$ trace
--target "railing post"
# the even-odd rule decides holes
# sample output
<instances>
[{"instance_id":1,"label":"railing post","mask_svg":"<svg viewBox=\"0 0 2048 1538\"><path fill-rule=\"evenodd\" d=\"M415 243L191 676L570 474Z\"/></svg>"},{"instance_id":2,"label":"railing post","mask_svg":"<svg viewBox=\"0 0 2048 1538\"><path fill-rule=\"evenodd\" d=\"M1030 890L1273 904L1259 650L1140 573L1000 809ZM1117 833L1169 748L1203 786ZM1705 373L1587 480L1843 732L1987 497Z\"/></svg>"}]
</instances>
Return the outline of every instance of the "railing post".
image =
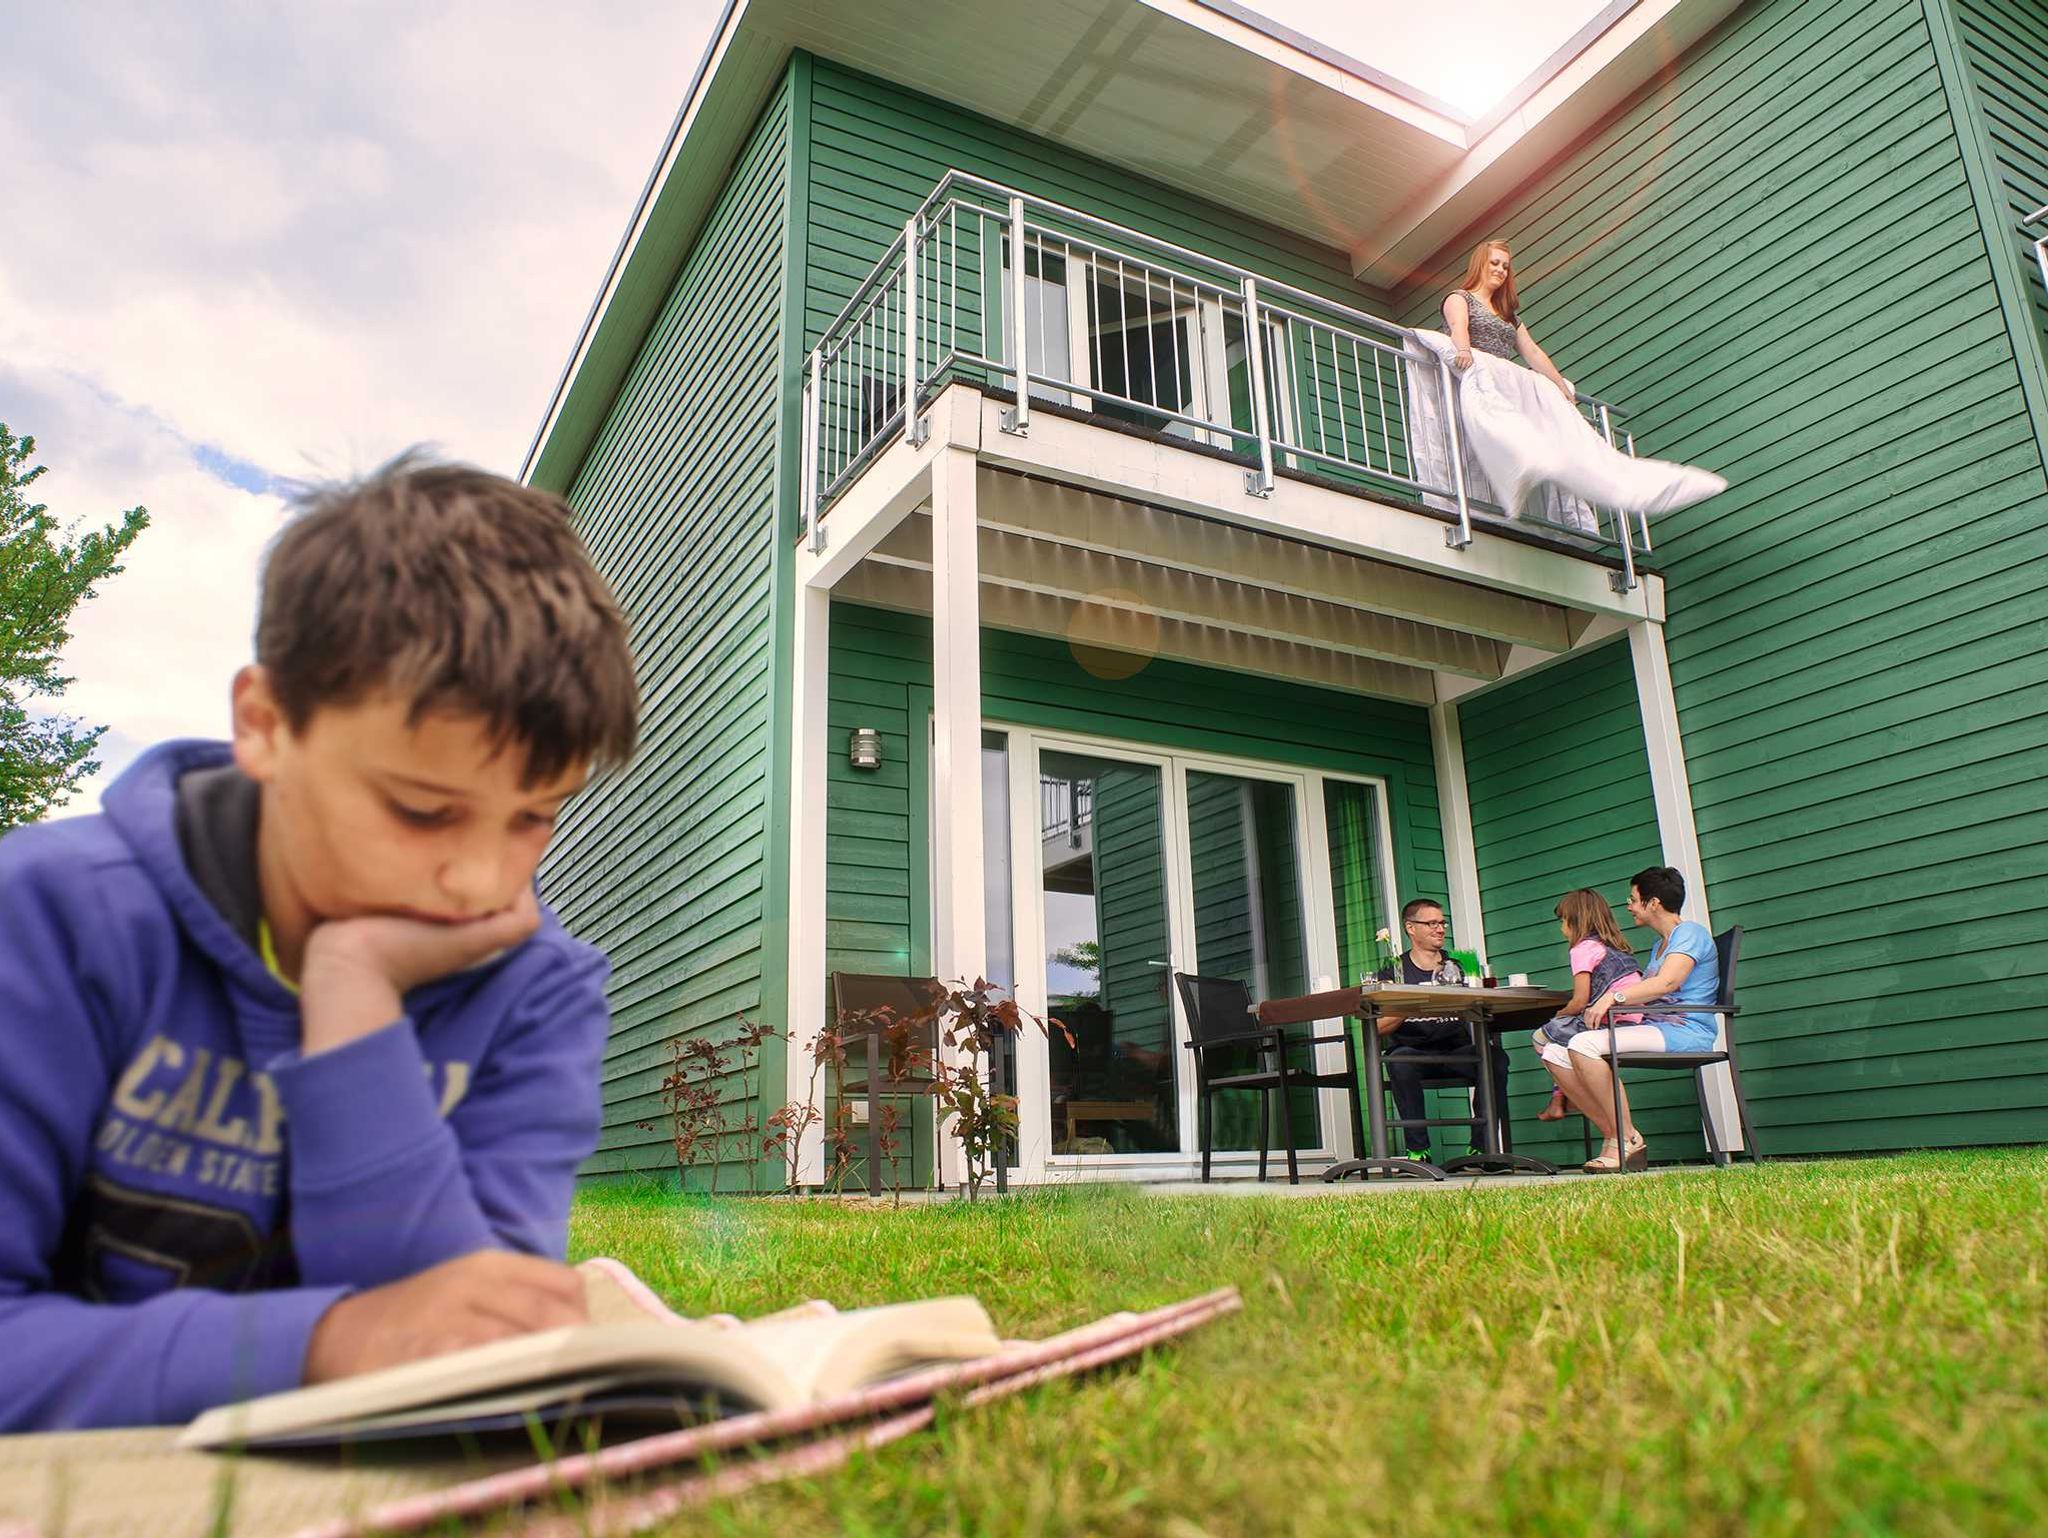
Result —
<instances>
[{"instance_id":1,"label":"railing post","mask_svg":"<svg viewBox=\"0 0 2048 1538\"><path fill-rule=\"evenodd\" d=\"M905 438L913 447L925 441L927 430L919 408L918 345L919 341L918 294L918 216L913 213L904 228L905 269L904 344Z\"/></svg>"},{"instance_id":2,"label":"railing post","mask_svg":"<svg viewBox=\"0 0 2048 1538\"><path fill-rule=\"evenodd\" d=\"M825 533L819 515L821 398L824 389L822 347L813 350L810 358L809 379L804 396L803 454L804 462L799 481L802 529L814 554L825 549Z\"/></svg>"},{"instance_id":3,"label":"railing post","mask_svg":"<svg viewBox=\"0 0 2048 1538\"><path fill-rule=\"evenodd\" d=\"M1247 275L1241 285L1246 342L1246 357L1260 468L1246 476L1247 493L1262 498L1269 497L1274 486L1273 447L1266 384L1263 322L1260 312L1256 280Z\"/></svg>"},{"instance_id":4,"label":"railing post","mask_svg":"<svg viewBox=\"0 0 2048 1538\"><path fill-rule=\"evenodd\" d=\"M1614 509L1613 520L1624 563L1624 571L1610 576L1610 583L1617 592L1625 593L1635 588L1637 581L1633 552L1633 537L1629 514L1625 509ZM1597 408L1601 431L1608 446L1612 448L1615 444L1610 407L1602 400Z\"/></svg>"},{"instance_id":5,"label":"railing post","mask_svg":"<svg viewBox=\"0 0 2048 1538\"><path fill-rule=\"evenodd\" d=\"M1642 541L1646 554L1653 549L1647 511L1639 510L1637 516ZM1632 432L1624 432L1625 450L1629 457L1636 458L1636 449Z\"/></svg>"},{"instance_id":6,"label":"railing post","mask_svg":"<svg viewBox=\"0 0 2048 1538\"><path fill-rule=\"evenodd\" d=\"M1439 359L1438 366L1441 400L1458 522L1455 526L1445 531L1446 543L1452 549L1466 549L1473 541L1469 500L1463 462L1463 449L1452 370L1449 363Z\"/></svg>"},{"instance_id":7,"label":"railing post","mask_svg":"<svg viewBox=\"0 0 2048 1538\"><path fill-rule=\"evenodd\" d=\"M1610 574L1610 586L1618 593L1626 593L1637 587L1638 581L1633 552L1633 542L1628 515L1624 512L1620 512L1614 517L1623 560L1623 571Z\"/></svg>"},{"instance_id":8,"label":"railing post","mask_svg":"<svg viewBox=\"0 0 2048 1538\"><path fill-rule=\"evenodd\" d=\"M1009 200L1009 223L1011 258L1010 303L1007 329L1015 399L1014 407L1000 418L1002 430L1021 436L1029 435L1029 371L1025 314L1027 286L1026 279L1026 231L1023 198L1014 194Z\"/></svg>"}]
</instances>

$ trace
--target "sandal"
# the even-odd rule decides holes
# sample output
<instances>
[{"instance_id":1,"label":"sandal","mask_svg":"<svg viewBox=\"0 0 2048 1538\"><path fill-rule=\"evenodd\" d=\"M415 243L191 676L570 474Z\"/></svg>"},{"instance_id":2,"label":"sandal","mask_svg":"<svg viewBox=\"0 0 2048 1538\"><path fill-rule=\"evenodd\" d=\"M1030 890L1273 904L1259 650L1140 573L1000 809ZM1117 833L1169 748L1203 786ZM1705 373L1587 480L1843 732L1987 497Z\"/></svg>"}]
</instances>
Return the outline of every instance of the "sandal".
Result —
<instances>
[{"instance_id":1,"label":"sandal","mask_svg":"<svg viewBox=\"0 0 2048 1538\"><path fill-rule=\"evenodd\" d=\"M1600 1154L1585 1162L1581 1167L1583 1172L1590 1174L1620 1173L1624 1166L1619 1147L1613 1139L1604 1140Z\"/></svg>"},{"instance_id":2,"label":"sandal","mask_svg":"<svg viewBox=\"0 0 2048 1538\"><path fill-rule=\"evenodd\" d=\"M1559 1121L1564 1119L1567 1113L1567 1103L1562 1089L1554 1089L1548 1103L1538 1114L1536 1119L1540 1121Z\"/></svg>"},{"instance_id":3,"label":"sandal","mask_svg":"<svg viewBox=\"0 0 2048 1538\"><path fill-rule=\"evenodd\" d=\"M1632 1135L1628 1143L1622 1161L1622 1167L1629 1171L1646 1171L1648 1167L1646 1141L1639 1132L1632 1131Z\"/></svg>"}]
</instances>

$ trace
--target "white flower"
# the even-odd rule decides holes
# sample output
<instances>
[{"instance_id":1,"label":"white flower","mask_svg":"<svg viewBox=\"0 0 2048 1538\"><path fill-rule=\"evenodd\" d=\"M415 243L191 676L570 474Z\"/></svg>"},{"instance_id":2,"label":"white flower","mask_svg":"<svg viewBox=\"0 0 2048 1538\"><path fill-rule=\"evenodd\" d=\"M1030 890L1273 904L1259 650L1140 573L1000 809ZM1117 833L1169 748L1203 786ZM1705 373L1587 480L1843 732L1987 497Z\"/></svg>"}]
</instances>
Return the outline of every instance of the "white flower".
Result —
<instances>
[{"instance_id":1,"label":"white flower","mask_svg":"<svg viewBox=\"0 0 2048 1538\"><path fill-rule=\"evenodd\" d=\"M1382 943L1390 943L1391 939L1390 929L1383 927L1376 932L1376 940Z\"/></svg>"}]
</instances>

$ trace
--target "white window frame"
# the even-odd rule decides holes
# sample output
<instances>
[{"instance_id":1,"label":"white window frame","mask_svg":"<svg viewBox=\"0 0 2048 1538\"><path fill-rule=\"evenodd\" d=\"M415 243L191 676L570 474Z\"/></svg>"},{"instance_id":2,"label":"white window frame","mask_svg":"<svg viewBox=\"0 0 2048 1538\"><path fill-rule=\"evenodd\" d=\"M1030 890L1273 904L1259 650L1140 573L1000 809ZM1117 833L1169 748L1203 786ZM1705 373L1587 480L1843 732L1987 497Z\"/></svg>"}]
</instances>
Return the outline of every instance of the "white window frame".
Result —
<instances>
[{"instance_id":1,"label":"white window frame","mask_svg":"<svg viewBox=\"0 0 2048 1538\"><path fill-rule=\"evenodd\" d=\"M1042 237L1031 247L1040 258L1039 284L1063 288L1067 328L1066 340L1071 389L1035 383L1033 397L1084 411L1095 410L1091 387L1097 384L1094 362L1101 337L1132 329L1128 319L1090 329L1089 318L1098 261L1086 248L1067 247L1056 254L1048 251ZM1184 329L1185 350L1175 357L1186 357L1192 398L1184 415L1221 421L1230 401L1223 301L1199 287L1191 287L1188 303L1175 303L1165 318ZM1160 420L1161 431L1227 449L1233 446L1235 434L1220 429L1205 431L1180 421ZM999 263L1004 293L1009 293L1009 256L1007 235L1001 242ZM1044 277L1047 256L1063 261L1064 275L1057 285ZM1145 330L1160 323L1161 316L1149 313L1142 326ZM1115 281L1124 282L1126 275L1118 273Z\"/></svg>"}]
</instances>

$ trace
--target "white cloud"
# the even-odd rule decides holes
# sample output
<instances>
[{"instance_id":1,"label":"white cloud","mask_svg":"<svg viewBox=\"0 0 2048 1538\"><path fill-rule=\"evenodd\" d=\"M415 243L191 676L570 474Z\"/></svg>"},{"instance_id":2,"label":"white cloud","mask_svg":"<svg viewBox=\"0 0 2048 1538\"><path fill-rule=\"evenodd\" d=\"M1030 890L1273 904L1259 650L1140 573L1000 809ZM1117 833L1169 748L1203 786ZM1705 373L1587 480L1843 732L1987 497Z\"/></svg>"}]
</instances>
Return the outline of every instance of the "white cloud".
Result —
<instances>
[{"instance_id":1,"label":"white cloud","mask_svg":"<svg viewBox=\"0 0 2048 1538\"><path fill-rule=\"evenodd\" d=\"M115 728L103 744L102 772L66 811L93 811L99 791L142 744L176 735L225 735L229 679L249 657L257 572L263 547L278 526L284 508L278 497L241 490L200 468L190 443L149 412L117 401L78 377L46 372L33 379L0 365L0 395L6 419L19 430L34 423L38 461L50 467L31 492L63 522L89 527L115 522L124 509L145 500L153 520L125 557L124 568L75 611L63 665L75 683L48 708Z\"/></svg>"},{"instance_id":2,"label":"white cloud","mask_svg":"<svg viewBox=\"0 0 2048 1538\"><path fill-rule=\"evenodd\" d=\"M0 94L0 142L8 145L10 228L0 247L0 420L39 439L40 496L60 518L99 523L140 502L154 518L120 575L78 614L65 668L77 679L60 708L111 728L96 792L144 744L167 736L222 733L228 677L248 656L259 554L283 512L278 498L243 486L360 472L416 441L507 472L515 470L718 13L718 0L637 0L588 15L536 0L455 0L430 8L379 0L347 7L93 5L25 8L9 19L9 50L33 61Z\"/></svg>"},{"instance_id":3,"label":"white cloud","mask_svg":"<svg viewBox=\"0 0 2048 1538\"><path fill-rule=\"evenodd\" d=\"M40 8L17 42L41 62L0 98L0 141L28 147L9 168L16 206L29 212L0 251L0 353L21 367L74 371L156 411L183 434L285 474L359 469L418 439L498 467L515 467L709 31L713 3L614 7L597 21L531 0L525 5L448 4L427 13L393 3L345 9Z\"/></svg>"}]
</instances>

